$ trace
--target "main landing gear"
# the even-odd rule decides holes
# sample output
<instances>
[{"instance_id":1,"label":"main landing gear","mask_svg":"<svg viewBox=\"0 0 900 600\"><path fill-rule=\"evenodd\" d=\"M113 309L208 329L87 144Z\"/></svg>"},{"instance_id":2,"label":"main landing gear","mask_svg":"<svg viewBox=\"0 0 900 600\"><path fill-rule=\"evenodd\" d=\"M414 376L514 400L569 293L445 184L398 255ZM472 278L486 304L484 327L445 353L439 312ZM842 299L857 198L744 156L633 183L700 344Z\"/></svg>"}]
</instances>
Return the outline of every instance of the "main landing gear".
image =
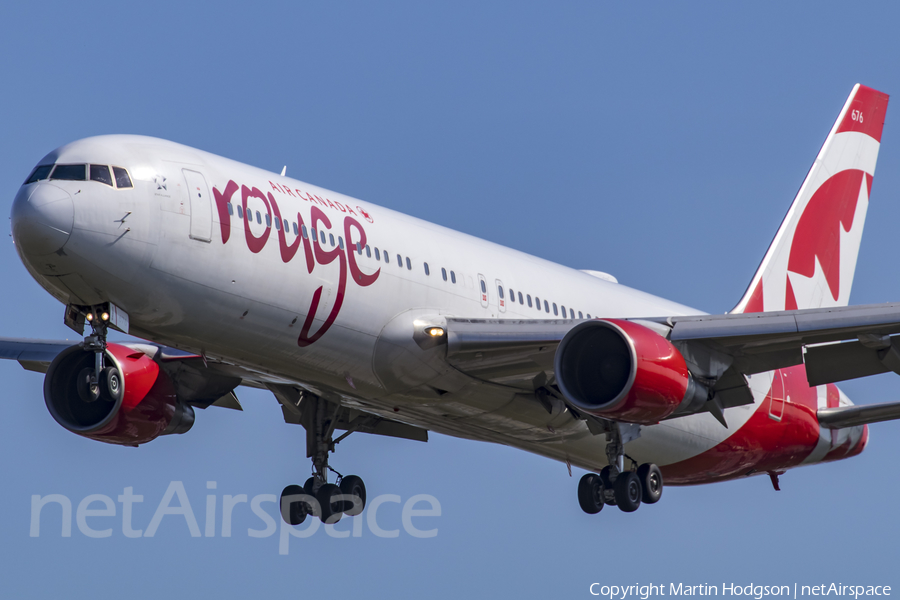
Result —
<instances>
[{"instance_id":1,"label":"main landing gear","mask_svg":"<svg viewBox=\"0 0 900 600\"><path fill-rule=\"evenodd\" d=\"M355 475L343 476L328 465L329 452L334 452L337 443L350 433L345 433L336 440L332 438L340 409L339 405L330 403L321 398L305 392L300 395L299 403L303 406L301 422L307 432L307 456L312 459L313 472L302 487L296 484L285 487L281 495L281 512L283 520L290 525L300 525L310 515L318 516L322 522L330 524L338 522L343 514L354 516L362 514L366 501L366 490L363 480ZM337 476L334 483L327 482L329 470Z\"/></svg>"},{"instance_id":2,"label":"main landing gear","mask_svg":"<svg viewBox=\"0 0 900 600\"><path fill-rule=\"evenodd\" d=\"M624 444L621 426L614 426L606 433L608 441L606 451L610 465L603 468L599 474L589 473L583 476L579 482L577 494L580 507L588 514L600 513L604 505L616 505L624 512L635 512L642 503L651 504L658 502L661 497L663 489L663 478L658 466L651 463L644 463L635 470L624 471Z\"/></svg>"}]
</instances>

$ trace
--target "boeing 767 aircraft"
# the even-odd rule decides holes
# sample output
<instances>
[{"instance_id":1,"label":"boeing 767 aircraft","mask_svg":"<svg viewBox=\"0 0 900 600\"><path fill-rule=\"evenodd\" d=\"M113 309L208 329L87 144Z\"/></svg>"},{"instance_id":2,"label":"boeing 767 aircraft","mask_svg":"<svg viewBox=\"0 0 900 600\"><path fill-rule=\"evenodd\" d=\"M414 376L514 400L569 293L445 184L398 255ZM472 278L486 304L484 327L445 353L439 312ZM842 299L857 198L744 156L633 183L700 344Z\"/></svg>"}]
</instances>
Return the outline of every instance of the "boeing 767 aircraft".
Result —
<instances>
[{"instance_id":1,"label":"boeing 767 aircraft","mask_svg":"<svg viewBox=\"0 0 900 600\"><path fill-rule=\"evenodd\" d=\"M298 525L311 514L328 522L363 511L367 491L360 476L339 474L328 462L339 441L355 432L427 441L428 431L513 446L590 471L577 484L577 502L589 514L611 504L626 512L659 500L666 485L703 484L756 475L777 477L792 467L853 457L866 447L869 423L900 418L900 403L854 406L834 382L900 369L900 304L848 306L888 100L887 94L855 85L748 287L732 312L715 316L623 286L607 273L575 270L293 179L165 140L129 134L86 138L54 150L41 159L15 196L11 214L14 243L23 263L38 284L65 306L64 323L84 337L83 343L0 339L0 355L45 374L44 403L57 423L76 434L107 443L135 446L192 428L196 408L241 408L235 390L242 385L270 390L281 405L285 421L304 427L312 470L308 481L284 487L280 511L287 522ZM107 342L110 327L144 340L136 343Z\"/></svg>"}]
</instances>

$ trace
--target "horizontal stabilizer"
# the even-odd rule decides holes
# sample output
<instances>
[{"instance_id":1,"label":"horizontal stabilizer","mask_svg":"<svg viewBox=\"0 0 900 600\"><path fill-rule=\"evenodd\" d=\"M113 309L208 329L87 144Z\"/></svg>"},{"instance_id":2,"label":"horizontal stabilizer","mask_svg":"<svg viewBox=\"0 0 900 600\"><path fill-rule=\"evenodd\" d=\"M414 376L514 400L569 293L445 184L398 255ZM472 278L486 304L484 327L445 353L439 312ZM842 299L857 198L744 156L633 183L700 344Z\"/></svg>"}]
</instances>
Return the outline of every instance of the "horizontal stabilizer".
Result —
<instances>
[{"instance_id":1,"label":"horizontal stabilizer","mask_svg":"<svg viewBox=\"0 0 900 600\"><path fill-rule=\"evenodd\" d=\"M820 426L831 429L838 429L885 421L900 419L900 402L870 405L850 406L818 409L817 416Z\"/></svg>"}]
</instances>

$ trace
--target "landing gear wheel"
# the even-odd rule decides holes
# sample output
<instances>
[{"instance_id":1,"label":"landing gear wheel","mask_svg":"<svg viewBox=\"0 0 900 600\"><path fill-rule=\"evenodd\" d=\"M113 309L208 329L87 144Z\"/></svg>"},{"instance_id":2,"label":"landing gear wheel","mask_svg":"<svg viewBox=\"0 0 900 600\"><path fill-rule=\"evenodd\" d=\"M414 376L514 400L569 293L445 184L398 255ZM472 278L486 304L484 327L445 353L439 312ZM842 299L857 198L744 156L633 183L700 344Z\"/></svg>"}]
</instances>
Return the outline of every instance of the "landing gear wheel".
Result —
<instances>
[{"instance_id":1,"label":"landing gear wheel","mask_svg":"<svg viewBox=\"0 0 900 600\"><path fill-rule=\"evenodd\" d=\"M344 501L344 513L350 516L355 516L362 513L366 502L366 489L362 478L354 475L350 475L342 478L340 486L340 489L343 494L357 498L360 502Z\"/></svg>"},{"instance_id":2,"label":"landing gear wheel","mask_svg":"<svg viewBox=\"0 0 900 600\"><path fill-rule=\"evenodd\" d=\"M592 473L588 473L583 476L579 482L577 492L579 504L583 511L588 514L595 514L600 512L604 506L603 495L603 486L600 475Z\"/></svg>"},{"instance_id":3,"label":"landing gear wheel","mask_svg":"<svg viewBox=\"0 0 900 600\"><path fill-rule=\"evenodd\" d=\"M343 504L339 497L342 493L340 488L336 484L326 483L319 488L317 495L317 499L320 505L322 522L330 524L336 523L340 520L342 512Z\"/></svg>"},{"instance_id":4,"label":"landing gear wheel","mask_svg":"<svg viewBox=\"0 0 900 600\"><path fill-rule=\"evenodd\" d=\"M657 465L650 463L644 463L637 469L637 475L641 485L642 491L642 502L648 504L654 504L660 500L663 490L663 480L661 472Z\"/></svg>"},{"instance_id":5,"label":"landing gear wheel","mask_svg":"<svg viewBox=\"0 0 900 600\"><path fill-rule=\"evenodd\" d=\"M305 493L311 496L315 497L314 488L315 477L309 477L306 481L303 487Z\"/></svg>"},{"instance_id":6,"label":"landing gear wheel","mask_svg":"<svg viewBox=\"0 0 900 600\"><path fill-rule=\"evenodd\" d=\"M617 506L624 512L634 512L639 508L641 503L642 489L640 481L636 473L628 471L619 474L614 483L614 490Z\"/></svg>"},{"instance_id":7,"label":"landing gear wheel","mask_svg":"<svg viewBox=\"0 0 900 600\"><path fill-rule=\"evenodd\" d=\"M91 403L100 398L100 390L99 385L90 383L95 369L87 367L81 370L77 376L76 387L79 398L86 403Z\"/></svg>"},{"instance_id":8,"label":"landing gear wheel","mask_svg":"<svg viewBox=\"0 0 900 600\"><path fill-rule=\"evenodd\" d=\"M293 526L299 525L304 522L307 516L311 511L308 503L298 497L306 494L304 489L298 485L290 485L285 487L281 495L281 514L284 521Z\"/></svg>"},{"instance_id":9,"label":"landing gear wheel","mask_svg":"<svg viewBox=\"0 0 900 600\"><path fill-rule=\"evenodd\" d=\"M607 466L602 469L599 476L601 481L602 488L605 490L615 490L611 481L610 482L611 467ZM602 493L604 503L611 506L615 506L617 503L614 494L610 494Z\"/></svg>"},{"instance_id":10,"label":"landing gear wheel","mask_svg":"<svg viewBox=\"0 0 900 600\"><path fill-rule=\"evenodd\" d=\"M124 389L121 375L116 367L106 367L100 373L98 380L100 396L105 400L114 403L118 402L122 397Z\"/></svg>"}]
</instances>

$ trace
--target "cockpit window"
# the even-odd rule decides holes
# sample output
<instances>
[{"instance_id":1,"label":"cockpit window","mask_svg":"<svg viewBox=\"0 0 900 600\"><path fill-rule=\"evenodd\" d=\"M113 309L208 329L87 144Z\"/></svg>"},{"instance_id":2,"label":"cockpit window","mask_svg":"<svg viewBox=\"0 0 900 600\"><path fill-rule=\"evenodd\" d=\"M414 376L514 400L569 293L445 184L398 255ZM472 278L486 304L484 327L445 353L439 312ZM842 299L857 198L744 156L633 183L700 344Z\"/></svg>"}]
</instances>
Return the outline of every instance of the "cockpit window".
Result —
<instances>
[{"instance_id":1,"label":"cockpit window","mask_svg":"<svg viewBox=\"0 0 900 600\"><path fill-rule=\"evenodd\" d=\"M99 182L111 186L113 186L109 168L107 165L92 165L89 166L90 172L90 180Z\"/></svg>"},{"instance_id":2,"label":"cockpit window","mask_svg":"<svg viewBox=\"0 0 900 600\"><path fill-rule=\"evenodd\" d=\"M76 165L65 165L57 164L50 178L58 180L85 181L86 165L82 164Z\"/></svg>"},{"instance_id":3,"label":"cockpit window","mask_svg":"<svg viewBox=\"0 0 900 600\"><path fill-rule=\"evenodd\" d=\"M23 185L26 185L41 180L47 179L54 165L38 165L33 171L29 177Z\"/></svg>"},{"instance_id":4,"label":"cockpit window","mask_svg":"<svg viewBox=\"0 0 900 600\"><path fill-rule=\"evenodd\" d=\"M112 168L115 176L116 184L116 188L133 188L132 182L125 168L117 167L113 166Z\"/></svg>"}]
</instances>

